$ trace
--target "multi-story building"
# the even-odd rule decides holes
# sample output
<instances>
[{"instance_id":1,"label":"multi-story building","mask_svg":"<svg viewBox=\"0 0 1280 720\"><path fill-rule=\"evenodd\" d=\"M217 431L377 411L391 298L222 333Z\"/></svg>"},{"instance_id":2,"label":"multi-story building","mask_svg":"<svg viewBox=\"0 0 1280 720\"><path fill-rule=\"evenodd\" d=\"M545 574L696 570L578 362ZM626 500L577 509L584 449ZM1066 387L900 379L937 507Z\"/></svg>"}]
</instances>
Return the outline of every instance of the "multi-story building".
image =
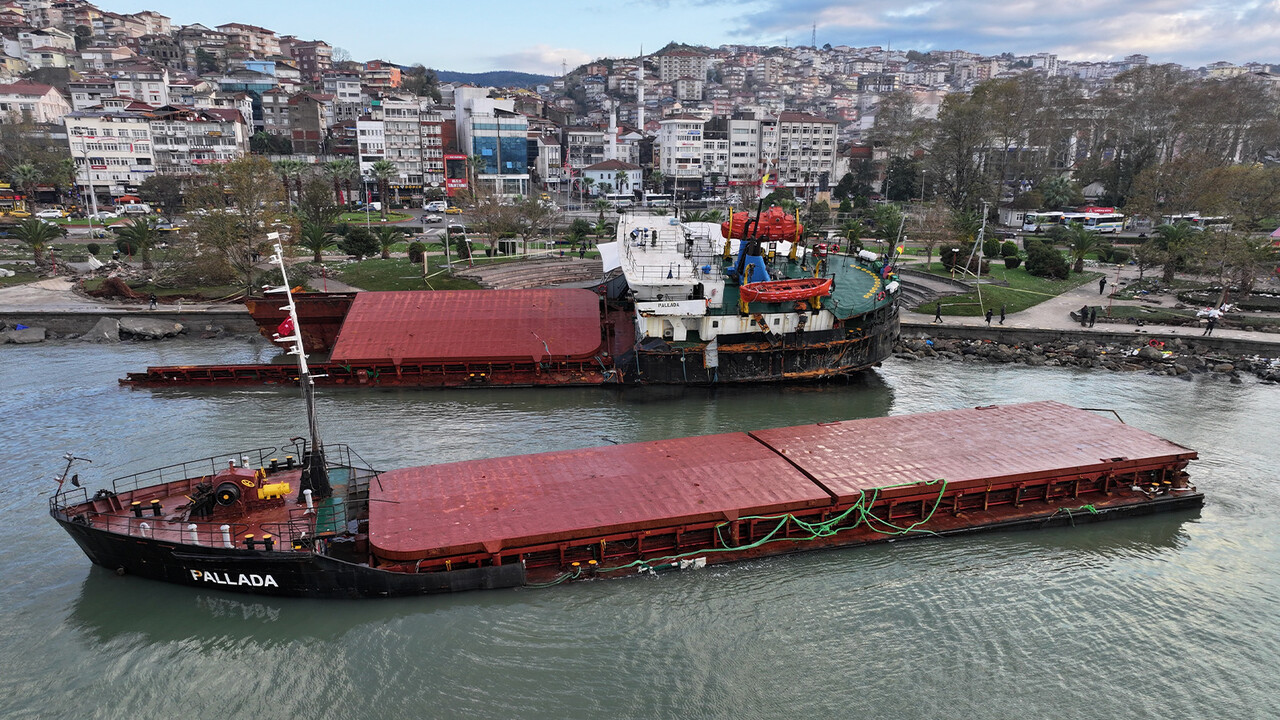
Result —
<instances>
[{"instance_id":1,"label":"multi-story building","mask_svg":"<svg viewBox=\"0 0 1280 720\"><path fill-rule=\"evenodd\" d=\"M514 103L508 99L490 98L490 88L459 87L455 91L455 119L460 149L469 156L479 156L484 163L473 173L477 190L486 189L506 197L527 195L530 177L528 163L528 118L513 111Z\"/></svg>"},{"instance_id":2,"label":"multi-story building","mask_svg":"<svg viewBox=\"0 0 1280 720\"><path fill-rule=\"evenodd\" d=\"M280 55L280 44L275 32L261 27L237 23L229 23L217 26L217 30L225 35L227 46L236 46L245 53L258 58L265 58Z\"/></svg>"},{"instance_id":3,"label":"multi-story building","mask_svg":"<svg viewBox=\"0 0 1280 720\"><path fill-rule=\"evenodd\" d=\"M290 43L289 54L296 63L302 77L311 82L315 82L332 68L332 46L322 41L312 40L313 41L295 42Z\"/></svg>"},{"instance_id":4,"label":"multi-story building","mask_svg":"<svg viewBox=\"0 0 1280 720\"><path fill-rule=\"evenodd\" d=\"M161 174L188 175L198 173L203 166L228 163L245 155L249 150L247 126L239 112L229 109L205 109L172 107L155 109L149 125L154 144L156 171Z\"/></svg>"},{"instance_id":5,"label":"multi-story building","mask_svg":"<svg viewBox=\"0 0 1280 720\"><path fill-rule=\"evenodd\" d=\"M145 25L145 34L150 35L161 35L168 36L172 31L170 18L154 11L147 10L132 14L132 17Z\"/></svg>"},{"instance_id":6,"label":"multi-story building","mask_svg":"<svg viewBox=\"0 0 1280 720\"><path fill-rule=\"evenodd\" d=\"M584 168L582 177L591 179L594 194L623 194L634 193L642 188L642 168L638 165L618 160L608 160Z\"/></svg>"},{"instance_id":7,"label":"multi-story building","mask_svg":"<svg viewBox=\"0 0 1280 720\"><path fill-rule=\"evenodd\" d=\"M305 92L296 94L288 100L293 154L317 155L325 153L328 147L328 129L332 123L333 98L329 95Z\"/></svg>"},{"instance_id":8,"label":"multi-story building","mask_svg":"<svg viewBox=\"0 0 1280 720\"><path fill-rule=\"evenodd\" d=\"M562 147L558 138L553 135L538 135L535 140L537 155L535 165L538 176L545 185L556 188L565 180L566 172L564 165Z\"/></svg>"},{"instance_id":9,"label":"multi-story building","mask_svg":"<svg viewBox=\"0 0 1280 720\"><path fill-rule=\"evenodd\" d=\"M226 67L222 64L227 43L227 38L226 34L206 27L200 24L194 24L181 27L175 35L178 43L183 53L183 63L185 68L194 71L207 72L210 68L198 68L197 50L214 59L218 64L217 70L222 70Z\"/></svg>"},{"instance_id":10,"label":"multi-story building","mask_svg":"<svg viewBox=\"0 0 1280 720\"><path fill-rule=\"evenodd\" d=\"M574 176L578 176L587 167L602 162L606 159L608 139L606 131L599 128L576 126L565 128L564 135L565 139L563 156L565 164Z\"/></svg>"},{"instance_id":11,"label":"multi-story building","mask_svg":"<svg viewBox=\"0 0 1280 720\"><path fill-rule=\"evenodd\" d=\"M399 87L401 83L401 72L399 67L381 60L374 60L366 63L360 77L363 85L376 89L391 90Z\"/></svg>"},{"instance_id":12,"label":"multi-story building","mask_svg":"<svg viewBox=\"0 0 1280 720\"><path fill-rule=\"evenodd\" d=\"M167 68L154 66L134 65L135 66L118 67L112 70L110 74L115 84L115 92L117 96L130 98L154 106L161 106L171 104L168 90L169 82L169 72Z\"/></svg>"},{"instance_id":13,"label":"multi-story building","mask_svg":"<svg viewBox=\"0 0 1280 720\"><path fill-rule=\"evenodd\" d=\"M279 88L273 88L262 93L261 98L263 130L271 135L292 137L290 118L291 109L290 102L290 95Z\"/></svg>"},{"instance_id":14,"label":"multi-story building","mask_svg":"<svg viewBox=\"0 0 1280 720\"><path fill-rule=\"evenodd\" d=\"M674 115L661 120L655 150L660 160L658 167L664 177L677 192L700 192L704 175L703 160L704 149L703 132L706 120L692 115Z\"/></svg>"},{"instance_id":15,"label":"multi-story building","mask_svg":"<svg viewBox=\"0 0 1280 720\"><path fill-rule=\"evenodd\" d=\"M71 107L56 89L48 85L26 82L10 84L0 84L0 124L24 122L45 123L60 123L62 118L72 111Z\"/></svg>"},{"instance_id":16,"label":"multi-story building","mask_svg":"<svg viewBox=\"0 0 1280 720\"><path fill-rule=\"evenodd\" d=\"M422 185L441 189L445 183L444 142L444 116L440 107L424 104L419 115L422 163Z\"/></svg>"},{"instance_id":17,"label":"multi-story building","mask_svg":"<svg viewBox=\"0 0 1280 720\"><path fill-rule=\"evenodd\" d=\"M778 131L779 147L777 168L779 185L793 188L798 196L809 197L820 189L825 189L834 171L835 164L837 123L829 119L802 113L784 112L778 117Z\"/></svg>"},{"instance_id":18,"label":"multi-story building","mask_svg":"<svg viewBox=\"0 0 1280 720\"><path fill-rule=\"evenodd\" d=\"M65 118L69 148L77 169L76 185L86 199L91 186L100 203L109 204L113 198L136 192L140 184L156 171L150 126L149 107L124 99L106 99L100 108L72 111Z\"/></svg>"},{"instance_id":19,"label":"multi-story building","mask_svg":"<svg viewBox=\"0 0 1280 720\"><path fill-rule=\"evenodd\" d=\"M703 100L705 80L700 77L682 77L674 81L675 98L679 100Z\"/></svg>"},{"instance_id":20,"label":"multi-story building","mask_svg":"<svg viewBox=\"0 0 1280 720\"><path fill-rule=\"evenodd\" d=\"M686 50L673 50L656 57L659 68L659 79L663 82L672 82L682 77L706 78L710 59L704 54Z\"/></svg>"},{"instance_id":21,"label":"multi-story building","mask_svg":"<svg viewBox=\"0 0 1280 720\"><path fill-rule=\"evenodd\" d=\"M77 80L72 80L67 84L73 110L82 110L101 105L105 97L111 97L115 92L115 82L108 77L84 76Z\"/></svg>"}]
</instances>

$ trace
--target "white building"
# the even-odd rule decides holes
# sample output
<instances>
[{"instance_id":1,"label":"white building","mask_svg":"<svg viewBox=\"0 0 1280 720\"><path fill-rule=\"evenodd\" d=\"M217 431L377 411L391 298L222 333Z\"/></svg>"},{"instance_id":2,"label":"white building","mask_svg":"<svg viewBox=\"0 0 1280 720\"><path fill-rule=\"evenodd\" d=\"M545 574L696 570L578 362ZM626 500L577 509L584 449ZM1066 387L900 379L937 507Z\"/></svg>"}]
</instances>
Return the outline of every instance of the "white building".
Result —
<instances>
[{"instance_id":1,"label":"white building","mask_svg":"<svg viewBox=\"0 0 1280 720\"><path fill-rule=\"evenodd\" d=\"M70 153L76 164L77 171L76 184L86 198L91 183L101 203L110 203L112 198L136 192L139 185L156 171L151 135L149 112L129 108L135 104L123 99L107 99L101 108L70 112L65 118Z\"/></svg>"},{"instance_id":2,"label":"white building","mask_svg":"<svg viewBox=\"0 0 1280 720\"><path fill-rule=\"evenodd\" d=\"M703 173L703 155L704 151L703 134L705 119L690 115L675 115L662 119L654 151L660 158L658 165L663 177L672 182L674 188L690 190L701 188Z\"/></svg>"},{"instance_id":3,"label":"white building","mask_svg":"<svg viewBox=\"0 0 1280 720\"><path fill-rule=\"evenodd\" d=\"M54 87L36 83L22 82L18 83L0 85L0 123L30 122L41 123L60 123L62 118L73 110L60 93Z\"/></svg>"},{"instance_id":4,"label":"white building","mask_svg":"<svg viewBox=\"0 0 1280 720\"><path fill-rule=\"evenodd\" d=\"M198 173L203 166L228 163L245 155L249 148L248 127L240 113L233 109L201 109L169 106L156 109L149 125L152 135L157 172L163 174L186 175Z\"/></svg>"},{"instance_id":5,"label":"white building","mask_svg":"<svg viewBox=\"0 0 1280 720\"><path fill-rule=\"evenodd\" d=\"M593 179L592 190L594 194L624 194L633 193L641 189L643 172L641 166L617 160L608 160L587 167L583 171L583 177Z\"/></svg>"}]
</instances>

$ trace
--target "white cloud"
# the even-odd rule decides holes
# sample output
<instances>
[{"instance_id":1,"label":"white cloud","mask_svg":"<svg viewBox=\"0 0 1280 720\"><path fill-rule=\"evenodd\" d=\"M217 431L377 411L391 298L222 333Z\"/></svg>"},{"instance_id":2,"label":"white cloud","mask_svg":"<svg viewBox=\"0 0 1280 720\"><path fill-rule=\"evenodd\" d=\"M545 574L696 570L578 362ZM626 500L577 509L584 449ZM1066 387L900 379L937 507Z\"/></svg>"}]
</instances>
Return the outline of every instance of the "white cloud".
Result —
<instances>
[{"instance_id":1,"label":"white cloud","mask_svg":"<svg viewBox=\"0 0 1280 720\"><path fill-rule=\"evenodd\" d=\"M987 54L1053 52L1068 60L1101 60L1137 53L1149 54L1154 62L1175 62L1195 66L1218 60L1235 62L1280 60L1272 40L1280 33L1280 2L1209 0L1078 0L1069 3L1029 0L994 2L983 0L910 0L901 4L864 0L773 0L768 6L737 15L733 35L741 42L766 42L786 36L807 41L812 23L817 25L818 42L859 46L891 44L895 48L926 50L959 48Z\"/></svg>"},{"instance_id":2,"label":"white cloud","mask_svg":"<svg viewBox=\"0 0 1280 720\"><path fill-rule=\"evenodd\" d=\"M492 56L487 61L493 68L551 75L559 75L563 64L570 70L594 59L591 55L577 49L567 48L554 48L544 44L538 44L515 52Z\"/></svg>"}]
</instances>

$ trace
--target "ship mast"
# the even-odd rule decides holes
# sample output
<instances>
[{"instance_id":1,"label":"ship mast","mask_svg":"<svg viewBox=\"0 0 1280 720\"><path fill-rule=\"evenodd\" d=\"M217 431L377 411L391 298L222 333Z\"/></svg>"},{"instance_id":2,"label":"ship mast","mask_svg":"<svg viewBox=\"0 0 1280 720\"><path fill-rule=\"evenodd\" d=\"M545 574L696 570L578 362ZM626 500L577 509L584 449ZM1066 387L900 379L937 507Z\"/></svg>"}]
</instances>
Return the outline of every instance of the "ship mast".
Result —
<instances>
[{"instance_id":1,"label":"ship mast","mask_svg":"<svg viewBox=\"0 0 1280 720\"><path fill-rule=\"evenodd\" d=\"M269 288L266 292L282 292L287 300L287 305L280 308L288 313L286 320L281 323L275 341L289 344L288 354L297 356L299 372L299 382L303 391L310 437L310 450L302 478L300 492L310 489L317 500L332 496L332 488L328 480L326 462L319 434L314 391L314 380L309 370L301 336L299 319L289 284L281 245L277 243L273 246L274 254L269 260L279 267L283 284L280 288Z\"/></svg>"}]
</instances>

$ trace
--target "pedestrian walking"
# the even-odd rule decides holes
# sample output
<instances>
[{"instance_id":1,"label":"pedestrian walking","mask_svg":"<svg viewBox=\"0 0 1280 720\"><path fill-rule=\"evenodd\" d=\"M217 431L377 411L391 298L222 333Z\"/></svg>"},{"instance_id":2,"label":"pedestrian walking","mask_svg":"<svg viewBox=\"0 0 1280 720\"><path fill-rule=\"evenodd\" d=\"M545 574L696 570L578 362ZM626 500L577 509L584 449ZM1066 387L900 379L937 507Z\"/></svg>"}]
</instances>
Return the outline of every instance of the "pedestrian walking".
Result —
<instances>
[{"instance_id":1,"label":"pedestrian walking","mask_svg":"<svg viewBox=\"0 0 1280 720\"><path fill-rule=\"evenodd\" d=\"M1215 328L1219 317L1222 314L1216 308L1209 310L1206 328L1202 335L1203 336L1211 336L1212 332Z\"/></svg>"},{"instance_id":2,"label":"pedestrian walking","mask_svg":"<svg viewBox=\"0 0 1280 720\"><path fill-rule=\"evenodd\" d=\"M1107 281L1105 276L1099 279L1099 294L1102 295L1104 291Z\"/></svg>"},{"instance_id":3,"label":"pedestrian walking","mask_svg":"<svg viewBox=\"0 0 1280 720\"><path fill-rule=\"evenodd\" d=\"M939 300L935 305L935 315L933 321L935 323L941 323L943 322L941 314L941 304Z\"/></svg>"},{"instance_id":4,"label":"pedestrian walking","mask_svg":"<svg viewBox=\"0 0 1280 720\"><path fill-rule=\"evenodd\" d=\"M987 309L985 313L985 320L988 327L990 327L993 315L993 309Z\"/></svg>"},{"instance_id":5,"label":"pedestrian walking","mask_svg":"<svg viewBox=\"0 0 1280 720\"><path fill-rule=\"evenodd\" d=\"M1000 309L999 324L1003 325L1006 318L1006 307L1003 303Z\"/></svg>"},{"instance_id":6,"label":"pedestrian walking","mask_svg":"<svg viewBox=\"0 0 1280 720\"><path fill-rule=\"evenodd\" d=\"M1091 307L1089 311L1089 315L1088 326L1092 328L1095 324L1097 315L1097 308Z\"/></svg>"},{"instance_id":7,"label":"pedestrian walking","mask_svg":"<svg viewBox=\"0 0 1280 720\"><path fill-rule=\"evenodd\" d=\"M1082 327L1087 326L1088 318L1089 306L1085 305L1080 309L1078 318Z\"/></svg>"},{"instance_id":8,"label":"pedestrian walking","mask_svg":"<svg viewBox=\"0 0 1280 720\"><path fill-rule=\"evenodd\" d=\"M149 310L157 310L157 296L152 292L149 296Z\"/></svg>"}]
</instances>

